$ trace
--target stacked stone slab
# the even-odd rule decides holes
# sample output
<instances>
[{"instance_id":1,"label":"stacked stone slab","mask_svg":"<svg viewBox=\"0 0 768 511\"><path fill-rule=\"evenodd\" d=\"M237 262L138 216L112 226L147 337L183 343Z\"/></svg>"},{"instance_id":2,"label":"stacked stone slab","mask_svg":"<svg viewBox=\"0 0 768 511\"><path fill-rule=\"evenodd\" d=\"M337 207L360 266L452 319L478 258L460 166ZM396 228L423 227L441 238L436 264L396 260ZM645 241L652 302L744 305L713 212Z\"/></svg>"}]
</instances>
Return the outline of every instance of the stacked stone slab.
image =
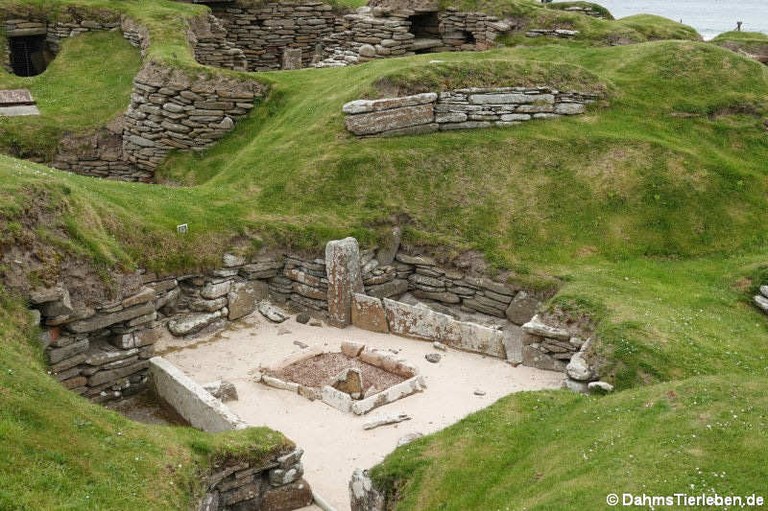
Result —
<instances>
[{"instance_id":1,"label":"stacked stone slab","mask_svg":"<svg viewBox=\"0 0 768 511\"><path fill-rule=\"evenodd\" d=\"M291 293L281 293L287 302L299 310L308 310L318 312L324 312L328 310L328 280L326 276L326 265L324 259L317 258L310 260L304 260L294 255L286 255L282 275L285 280L281 279L278 284L285 286L279 291L287 291L289 285ZM273 281L274 285L279 282Z\"/></svg>"},{"instance_id":2,"label":"stacked stone slab","mask_svg":"<svg viewBox=\"0 0 768 511\"><path fill-rule=\"evenodd\" d=\"M264 71L281 69L283 56L287 49L299 49L301 53L301 61L305 67L311 64L317 52L317 45L337 30L338 20L330 5L318 1L304 0L283 2L274 1L252 2L244 1L231 4L212 6L214 15L221 20L227 32L227 38L237 47L242 49L247 60L248 71Z\"/></svg>"},{"instance_id":3,"label":"stacked stone slab","mask_svg":"<svg viewBox=\"0 0 768 511\"><path fill-rule=\"evenodd\" d=\"M308 483L302 478L304 471L301 459L303 455L303 449L295 449L289 452L280 454L267 462L236 459L219 462L207 479L208 490L199 507L199 511L251 510L288 511L309 506L313 501L312 491Z\"/></svg>"},{"instance_id":4,"label":"stacked stone slab","mask_svg":"<svg viewBox=\"0 0 768 511\"><path fill-rule=\"evenodd\" d=\"M574 30L560 29L530 29L525 32L526 37L532 38L541 37L548 37L564 39L569 39L573 38L579 34L579 31Z\"/></svg>"},{"instance_id":5,"label":"stacked stone slab","mask_svg":"<svg viewBox=\"0 0 768 511\"><path fill-rule=\"evenodd\" d=\"M553 325L554 321L547 321L538 314L521 327L525 334L522 340L522 346L523 364L529 366L547 370L565 371L568 364L576 353L580 351L585 342L580 330L576 328L567 328L560 324Z\"/></svg>"},{"instance_id":6,"label":"stacked stone slab","mask_svg":"<svg viewBox=\"0 0 768 511\"><path fill-rule=\"evenodd\" d=\"M147 381L148 360L153 354L153 345L162 335L158 311L177 296L175 279L152 282L139 278L134 285L128 288L125 297L95 308L73 308L67 289L63 287L40 291L32 294L29 302L40 310L42 324L47 327L41 338L50 367L50 373L66 387L94 401L101 402L132 394L144 388Z\"/></svg>"},{"instance_id":7,"label":"stacked stone slab","mask_svg":"<svg viewBox=\"0 0 768 511\"><path fill-rule=\"evenodd\" d=\"M363 292L363 281L361 272L359 248L356 240L352 237L341 240L330 241L326 246L326 260L328 280L328 287L327 296L329 312L329 321L333 326L343 327L351 324L351 317L353 294Z\"/></svg>"},{"instance_id":8,"label":"stacked stone slab","mask_svg":"<svg viewBox=\"0 0 768 511\"><path fill-rule=\"evenodd\" d=\"M181 70L168 68L150 61L142 69L134 80L131 102L126 114L123 147L126 158L139 169L151 172L163 161L169 152L175 149L186 150L200 150L210 147L233 128L236 121L244 117L253 107L255 102L263 96L266 88L258 82L219 76L210 76L202 72L190 74Z\"/></svg>"},{"instance_id":9,"label":"stacked stone slab","mask_svg":"<svg viewBox=\"0 0 768 511\"><path fill-rule=\"evenodd\" d=\"M606 18L603 12L595 6L589 5L575 5L567 7L561 9L566 12L576 13L585 15L599 19L606 19Z\"/></svg>"},{"instance_id":10,"label":"stacked stone slab","mask_svg":"<svg viewBox=\"0 0 768 511\"><path fill-rule=\"evenodd\" d=\"M66 134L60 142L55 155L51 163L52 167L62 170L97 177L127 181L140 181L147 182L152 180L154 173L138 169L127 161L123 152L123 131L124 121L123 117L118 117L102 128L83 134Z\"/></svg>"},{"instance_id":11,"label":"stacked stone slab","mask_svg":"<svg viewBox=\"0 0 768 511\"><path fill-rule=\"evenodd\" d=\"M227 32L219 19L210 15L192 20L188 33L188 38L194 52L195 58L200 64L242 71L247 70L247 60L243 50L227 39Z\"/></svg>"},{"instance_id":12,"label":"stacked stone slab","mask_svg":"<svg viewBox=\"0 0 768 511\"><path fill-rule=\"evenodd\" d=\"M493 88L474 88L460 89L438 93L424 93L410 96L372 100L357 100L344 105L345 125L348 131L361 137L419 134L450 130L509 126L536 119L551 119L585 113L587 105L598 99L599 95L581 92L566 92L547 87L497 87Z\"/></svg>"}]
</instances>

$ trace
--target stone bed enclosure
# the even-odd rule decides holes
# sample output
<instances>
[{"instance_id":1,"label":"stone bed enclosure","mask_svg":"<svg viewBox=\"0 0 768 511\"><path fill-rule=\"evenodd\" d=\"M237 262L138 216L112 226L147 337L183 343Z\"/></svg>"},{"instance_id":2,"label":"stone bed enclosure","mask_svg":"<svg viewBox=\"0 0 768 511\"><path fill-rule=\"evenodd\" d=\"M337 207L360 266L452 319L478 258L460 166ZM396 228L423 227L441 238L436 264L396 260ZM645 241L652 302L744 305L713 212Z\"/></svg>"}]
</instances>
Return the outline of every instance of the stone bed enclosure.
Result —
<instances>
[{"instance_id":1,"label":"stone bed enclosure","mask_svg":"<svg viewBox=\"0 0 768 511\"><path fill-rule=\"evenodd\" d=\"M596 94L556 90L549 87L495 87L491 88L469 88L374 100L357 100L344 104L342 111L346 114L345 125L348 131L360 137L405 135L429 133L448 130L511 126L536 119L551 119L585 113L587 105L596 101L600 96Z\"/></svg>"},{"instance_id":2,"label":"stone bed enclosure","mask_svg":"<svg viewBox=\"0 0 768 511\"><path fill-rule=\"evenodd\" d=\"M361 415L425 389L426 385L423 377L418 374L418 369L404 359L398 358L391 353L366 347L364 344L345 340L340 348L343 355L405 379L396 384L369 394L363 395L362 378L359 370L347 368L337 378L337 382L344 386L325 385L318 389L278 378L271 374L285 367L332 352L317 350L310 350L284 360L274 367L266 368L255 375L254 380L271 387L296 393L313 401L318 400L343 412ZM350 379L350 371L354 373L357 377ZM350 384L354 379L355 383Z\"/></svg>"},{"instance_id":3,"label":"stone bed enclosure","mask_svg":"<svg viewBox=\"0 0 768 511\"><path fill-rule=\"evenodd\" d=\"M289 254L256 256L253 260L226 253L221 267L204 273L172 276L140 271L122 276L114 300L89 307L75 304L65 284L29 292L29 303L38 313L43 331L41 338L51 374L67 388L97 403L120 399L154 386L157 394L191 424L212 431L243 428L237 417L208 393L154 353L154 346L166 329L176 337L212 334L228 321L235 321L261 309L267 300L314 315L339 328L351 324L363 329L442 343L449 347L543 369L567 372L569 387L583 392L598 377L587 363L586 351L591 344L580 325L558 324L537 313L545 296L507 282L490 279L469 268L441 268L432 258L399 250L399 231L395 229L385 247L360 251L354 238L328 242L324 257ZM271 465L258 467L239 465L225 468L226 475L210 486L206 509L233 509L236 502L289 502L301 508L312 496L297 459L290 469L285 461L276 460ZM328 401L359 415L424 388L424 381L402 361L377 350L360 350L355 355L373 360L387 368L400 367L407 380L376 395L350 403L348 396L328 395ZM459 319L458 312L488 319L482 323ZM408 294L424 302L410 305L397 299ZM294 507L253 507L253 509L294 509ZM341 349L355 351L352 345Z\"/></svg>"}]
</instances>

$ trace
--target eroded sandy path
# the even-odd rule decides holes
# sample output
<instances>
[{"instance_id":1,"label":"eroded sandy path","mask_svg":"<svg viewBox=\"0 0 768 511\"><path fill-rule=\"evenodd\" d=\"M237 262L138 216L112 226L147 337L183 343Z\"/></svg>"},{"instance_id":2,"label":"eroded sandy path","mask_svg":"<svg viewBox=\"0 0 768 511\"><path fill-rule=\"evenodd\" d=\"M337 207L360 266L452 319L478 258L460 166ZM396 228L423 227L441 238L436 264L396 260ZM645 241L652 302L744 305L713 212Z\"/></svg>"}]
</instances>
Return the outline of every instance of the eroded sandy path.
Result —
<instances>
[{"instance_id":1,"label":"eroded sandy path","mask_svg":"<svg viewBox=\"0 0 768 511\"><path fill-rule=\"evenodd\" d=\"M443 428L513 392L560 387L563 375L521 366L515 368L498 359L457 351L439 352L443 358L436 364L426 362L424 355L435 351L431 343L364 331L353 327L342 330L326 326L314 327L297 323L293 317L278 326L255 314L211 338L189 341L167 340L158 346L158 351L200 384L223 377L236 385L240 400L227 403L231 409L252 425L263 425L281 431L304 449L305 477L316 491L339 511L349 510L347 485L354 467L367 468L376 464L395 448L399 439L410 433L428 434ZM341 342L346 340L361 342L378 348L400 350L399 355L417 366L427 382L427 390L373 411L362 417L343 413L319 401L311 402L301 396L254 383L250 374L260 366L272 364L303 350L294 341L338 352ZM373 416L407 412L412 420L367 431L362 428ZM486 392L483 396L475 395L475 390Z\"/></svg>"}]
</instances>

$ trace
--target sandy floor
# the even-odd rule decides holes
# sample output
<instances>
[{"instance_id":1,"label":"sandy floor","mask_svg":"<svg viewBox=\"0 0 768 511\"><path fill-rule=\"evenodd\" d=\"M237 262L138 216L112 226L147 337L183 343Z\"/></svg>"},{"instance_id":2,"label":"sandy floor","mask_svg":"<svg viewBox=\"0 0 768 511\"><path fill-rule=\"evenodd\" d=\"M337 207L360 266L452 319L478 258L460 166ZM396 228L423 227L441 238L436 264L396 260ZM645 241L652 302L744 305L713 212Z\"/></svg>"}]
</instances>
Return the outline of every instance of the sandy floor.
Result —
<instances>
[{"instance_id":1,"label":"sandy floor","mask_svg":"<svg viewBox=\"0 0 768 511\"><path fill-rule=\"evenodd\" d=\"M159 352L200 384L223 377L236 385L240 399L226 404L251 425L265 425L282 432L304 449L305 476L315 491L339 511L349 510L347 484L354 468L368 468L379 462L394 449L400 437L412 433L428 434L443 428L513 392L559 387L564 375L521 366L515 368L501 360L452 350L441 352L442 360L436 364L426 362L424 354L435 352L431 343L364 331L351 327L342 330L326 326L314 327L297 323L293 317L279 325L271 324L257 313L215 335L195 340L164 340L157 347ZM293 341L336 351L343 340L357 341L380 348L400 350L398 354L417 366L426 379L427 390L378 409L365 416L345 414L318 401L312 402L295 394L254 383L251 375L259 366L273 364L302 350ZM367 431L363 430L363 424L378 416L407 412L412 420ZM483 396L474 395L476 390L486 392Z\"/></svg>"}]
</instances>

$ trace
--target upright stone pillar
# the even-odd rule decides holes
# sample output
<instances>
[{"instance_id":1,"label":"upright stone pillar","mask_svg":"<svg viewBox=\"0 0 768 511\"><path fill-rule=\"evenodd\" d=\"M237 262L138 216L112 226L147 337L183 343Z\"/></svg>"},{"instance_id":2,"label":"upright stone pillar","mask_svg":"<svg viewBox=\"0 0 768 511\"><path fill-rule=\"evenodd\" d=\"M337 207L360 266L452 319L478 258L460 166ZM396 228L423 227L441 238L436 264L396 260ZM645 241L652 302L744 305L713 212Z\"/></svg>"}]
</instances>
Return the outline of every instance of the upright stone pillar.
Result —
<instances>
[{"instance_id":1,"label":"upright stone pillar","mask_svg":"<svg viewBox=\"0 0 768 511\"><path fill-rule=\"evenodd\" d=\"M360 264L359 248L356 238L349 237L342 240L331 241L327 244L325 254L328 283L328 295L329 323L334 326L342 328L351 323L351 306L354 293L364 293Z\"/></svg>"},{"instance_id":2,"label":"upright stone pillar","mask_svg":"<svg viewBox=\"0 0 768 511\"><path fill-rule=\"evenodd\" d=\"M283 53L282 60L282 64L281 69L286 70L293 70L302 68L302 50L299 48L286 48Z\"/></svg>"}]
</instances>

